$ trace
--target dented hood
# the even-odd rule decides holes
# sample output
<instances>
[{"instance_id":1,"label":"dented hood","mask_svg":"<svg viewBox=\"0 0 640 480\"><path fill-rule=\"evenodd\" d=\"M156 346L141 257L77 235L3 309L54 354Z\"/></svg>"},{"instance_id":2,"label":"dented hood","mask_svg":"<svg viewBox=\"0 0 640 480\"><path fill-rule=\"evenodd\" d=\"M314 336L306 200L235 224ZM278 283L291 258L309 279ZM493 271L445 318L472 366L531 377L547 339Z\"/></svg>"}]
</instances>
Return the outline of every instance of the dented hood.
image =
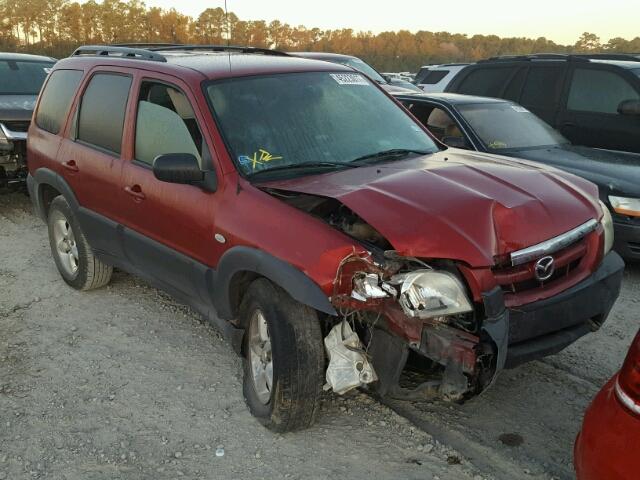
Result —
<instances>
[{"instance_id":1,"label":"dented hood","mask_svg":"<svg viewBox=\"0 0 640 480\"><path fill-rule=\"evenodd\" d=\"M488 266L495 263L494 257L527 247L563 233L591 219L600 217L595 185L568 173L524 164L493 155L451 149L434 154L406 160L280 181L272 181L263 186L337 199L356 213L384 236L400 254L425 258L443 258L459 260L474 266Z\"/></svg>"}]
</instances>

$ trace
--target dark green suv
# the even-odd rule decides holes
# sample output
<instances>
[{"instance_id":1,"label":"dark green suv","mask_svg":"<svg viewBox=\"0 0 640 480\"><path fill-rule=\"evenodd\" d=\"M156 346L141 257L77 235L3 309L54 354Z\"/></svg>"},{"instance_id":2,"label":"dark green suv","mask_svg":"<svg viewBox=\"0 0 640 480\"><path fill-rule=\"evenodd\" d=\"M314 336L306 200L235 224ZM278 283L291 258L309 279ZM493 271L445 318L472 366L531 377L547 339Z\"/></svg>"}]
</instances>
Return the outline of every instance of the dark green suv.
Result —
<instances>
[{"instance_id":1,"label":"dark green suv","mask_svg":"<svg viewBox=\"0 0 640 480\"><path fill-rule=\"evenodd\" d=\"M606 149L640 152L640 55L614 54L576 55L540 54L534 55L500 57L488 59L466 67L448 85L446 92L502 98L519 103L557 129L574 144Z\"/></svg>"}]
</instances>

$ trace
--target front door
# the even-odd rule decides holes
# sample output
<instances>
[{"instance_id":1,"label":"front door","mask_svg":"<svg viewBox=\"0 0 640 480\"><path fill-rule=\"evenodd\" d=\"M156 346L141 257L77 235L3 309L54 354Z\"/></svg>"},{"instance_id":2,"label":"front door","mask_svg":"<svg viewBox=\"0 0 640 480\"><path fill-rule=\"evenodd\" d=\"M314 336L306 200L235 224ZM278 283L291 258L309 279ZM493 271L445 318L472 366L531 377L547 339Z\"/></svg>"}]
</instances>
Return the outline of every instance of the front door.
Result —
<instances>
[{"instance_id":1,"label":"front door","mask_svg":"<svg viewBox=\"0 0 640 480\"><path fill-rule=\"evenodd\" d=\"M190 153L198 158L204 171L213 169L210 147L204 137L193 102L176 78L173 82L141 79L135 85L136 106L132 123L135 127L124 164L120 192L127 206L123 216L125 254L136 270L175 295L187 300L192 304L204 300L204 265L212 265L222 246L214 240L214 225L217 195L196 186L162 182L155 178L152 169L153 160L159 155L170 153Z\"/></svg>"}]
</instances>

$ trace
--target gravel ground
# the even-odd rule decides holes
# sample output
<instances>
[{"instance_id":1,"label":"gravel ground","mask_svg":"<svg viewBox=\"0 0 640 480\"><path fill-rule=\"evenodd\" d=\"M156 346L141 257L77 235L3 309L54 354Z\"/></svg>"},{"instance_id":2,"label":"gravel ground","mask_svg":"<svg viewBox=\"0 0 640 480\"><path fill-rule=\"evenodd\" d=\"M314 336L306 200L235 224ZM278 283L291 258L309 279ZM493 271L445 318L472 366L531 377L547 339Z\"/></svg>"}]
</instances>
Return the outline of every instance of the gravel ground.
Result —
<instances>
[{"instance_id":1,"label":"gravel ground","mask_svg":"<svg viewBox=\"0 0 640 480\"><path fill-rule=\"evenodd\" d=\"M187 308L175 303L165 294L124 273L116 272L109 287L88 293L74 292L59 277L50 255L45 226L32 215L27 197L17 194L0 197L0 451L0 480L28 478L80 479L249 478L377 478L477 480L482 479L572 479L571 448L587 403L608 377L619 367L638 325L640 266L630 266L626 272L622 295L603 330L585 338L558 355L504 373L491 391L462 405L394 401L385 406L358 392L342 397L325 395L319 422L312 430L279 436L264 429L248 413L241 394L241 362L218 333Z\"/></svg>"},{"instance_id":2,"label":"gravel ground","mask_svg":"<svg viewBox=\"0 0 640 480\"><path fill-rule=\"evenodd\" d=\"M249 414L241 395L241 361L216 331L188 309L133 277L118 271L107 288L85 293L72 290L60 279L51 258L45 226L32 214L29 200L23 195L0 196L0 437L0 480L31 478L74 479L161 479L340 478L361 479L382 478L464 480L487 478L457 452L366 395L356 392L343 398L326 394L317 426L301 433L278 435L267 431Z\"/></svg>"}]
</instances>

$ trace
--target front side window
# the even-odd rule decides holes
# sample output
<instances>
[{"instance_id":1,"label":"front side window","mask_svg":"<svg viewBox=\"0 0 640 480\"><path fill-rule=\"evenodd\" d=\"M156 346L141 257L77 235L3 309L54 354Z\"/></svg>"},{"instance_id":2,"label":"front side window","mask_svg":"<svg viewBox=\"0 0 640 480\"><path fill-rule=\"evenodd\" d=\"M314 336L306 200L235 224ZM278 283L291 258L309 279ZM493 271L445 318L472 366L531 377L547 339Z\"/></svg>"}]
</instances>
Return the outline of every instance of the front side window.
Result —
<instances>
[{"instance_id":1,"label":"front side window","mask_svg":"<svg viewBox=\"0 0 640 480\"><path fill-rule=\"evenodd\" d=\"M247 175L277 167L316 163L320 162L346 164L362 157L394 149L404 149L429 153L437 151L435 143L408 115L367 79L359 73L346 73L310 72L236 78L210 83L206 89L219 125L240 170Z\"/></svg>"},{"instance_id":2,"label":"front side window","mask_svg":"<svg viewBox=\"0 0 640 480\"><path fill-rule=\"evenodd\" d=\"M628 81L615 72L604 70L583 69L577 68L573 75L567 106L569 110L599 113L617 114L619 104L626 100L639 100L640 96Z\"/></svg>"},{"instance_id":3,"label":"front side window","mask_svg":"<svg viewBox=\"0 0 640 480\"><path fill-rule=\"evenodd\" d=\"M9 60L0 60L0 95L37 95L55 62L22 61Z\"/></svg>"},{"instance_id":4,"label":"front side window","mask_svg":"<svg viewBox=\"0 0 640 480\"><path fill-rule=\"evenodd\" d=\"M78 70L57 70L52 72L48 82L42 94L35 120L37 125L41 128L51 133L58 134L65 117L73 97L82 77L83 72Z\"/></svg>"},{"instance_id":5,"label":"front side window","mask_svg":"<svg viewBox=\"0 0 640 480\"><path fill-rule=\"evenodd\" d=\"M77 133L77 139L83 142L117 154L121 152L122 135L127 101L132 80L130 76L108 73L98 73L92 77L84 93L79 111Z\"/></svg>"},{"instance_id":6,"label":"front side window","mask_svg":"<svg viewBox=\"0 0 640 480\"><path fill-rule=\"evenodd\" d=\"M203 138L197 123L193 109L188 99L184 93L175 87L162 83L152 82L143 82L138 99L138 106L136 124L135 151L135 159L151 166L158 155L173 153L186 153L194 155L202 166Z\"/></svg>"},{"instance_id":7,"label":"front side window","mask_svg":"<svg viewBox=\"0 0 640 480\"><path fill-rule=\"evenodd\" d=\"M535 148L543 146L554 146L569 143L563 136L546 123L523 107L512 103L501 102L497 103L471 104L458 106L458 110L490 151L496 151L512 149Z\"/></svg>"}]
</instances>

